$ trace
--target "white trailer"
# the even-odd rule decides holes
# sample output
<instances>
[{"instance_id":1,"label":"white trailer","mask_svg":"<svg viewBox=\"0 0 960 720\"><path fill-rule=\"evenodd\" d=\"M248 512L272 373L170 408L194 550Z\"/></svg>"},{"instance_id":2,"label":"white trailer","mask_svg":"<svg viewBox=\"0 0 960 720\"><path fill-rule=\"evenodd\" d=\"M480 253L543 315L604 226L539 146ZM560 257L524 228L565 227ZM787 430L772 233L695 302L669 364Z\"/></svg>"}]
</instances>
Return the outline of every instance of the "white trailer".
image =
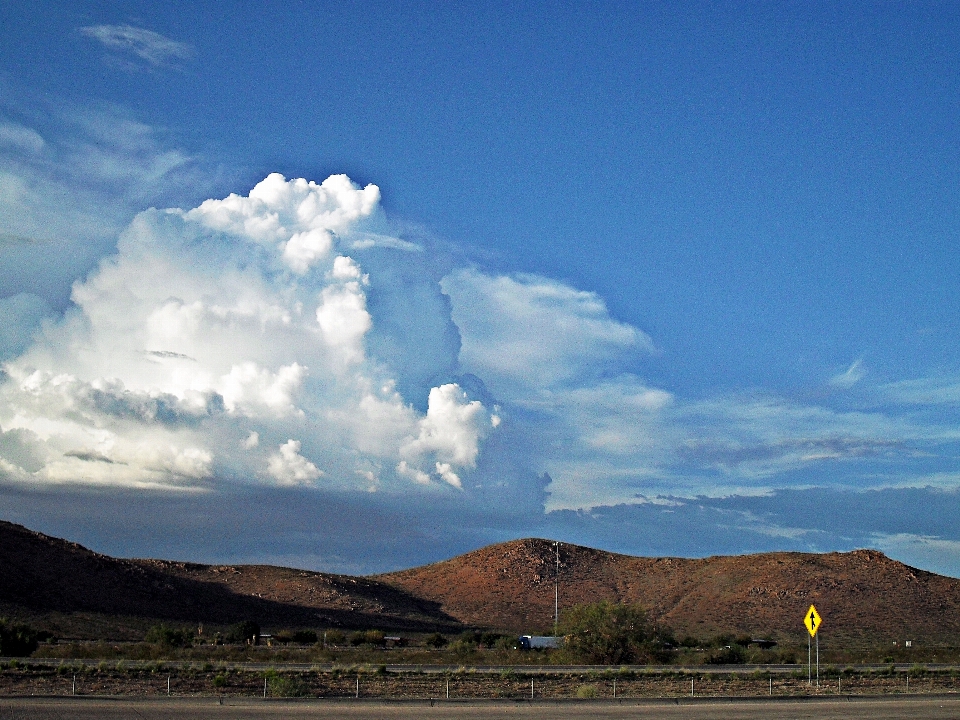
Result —
<instances>
[{"instance_id":1,"label":"white trailer","mask_svg":"<svg viewBox=\"0 0 960 720\"><path fill-rule=\"evenodd\" d=\"M563 637L547 636L539 636L523 635L518 638L517 648L524 650L537 649L558 648L562 645Z\"/></svg>"}]
</instances>

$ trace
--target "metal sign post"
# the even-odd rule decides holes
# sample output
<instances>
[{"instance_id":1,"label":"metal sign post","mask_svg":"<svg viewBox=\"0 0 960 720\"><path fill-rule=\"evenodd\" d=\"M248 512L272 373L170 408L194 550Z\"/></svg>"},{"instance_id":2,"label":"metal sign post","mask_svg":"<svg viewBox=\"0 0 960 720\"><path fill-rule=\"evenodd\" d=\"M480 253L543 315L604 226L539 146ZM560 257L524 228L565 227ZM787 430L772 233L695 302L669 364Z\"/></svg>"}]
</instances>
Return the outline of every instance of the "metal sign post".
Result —
<instances>
[{"instance_id":1,"label":"metal sign post","mask_svg":"<svg viewBox=\"0 0 960 720\"><path fill-rule=\"evenodd\" d=\"M811 605L804 618L804 624L809 632L808 643L808 685L812 685L811 660L811 640L816 637L816 655L817 677L817 685L819 688L819 640L817 632L822 620L814 605Z\"/></svg>"}]
</instances>

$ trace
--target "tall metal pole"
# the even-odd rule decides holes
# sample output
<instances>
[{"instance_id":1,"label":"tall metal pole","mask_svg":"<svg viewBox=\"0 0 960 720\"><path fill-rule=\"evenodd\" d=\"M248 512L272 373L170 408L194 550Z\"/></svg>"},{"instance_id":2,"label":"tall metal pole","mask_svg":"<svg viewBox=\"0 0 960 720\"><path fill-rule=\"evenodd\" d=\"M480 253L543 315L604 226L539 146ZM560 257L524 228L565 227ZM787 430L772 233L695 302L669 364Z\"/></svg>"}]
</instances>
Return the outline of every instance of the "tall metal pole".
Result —
<instances>
[{"instance_id":1,"label":"tall metal pole","mask_svg":"<svg viewBox=\"0 0 960 720\"><path fill-rule=\"evenodd\" d=\"M820 683L819 682L819 634L817 634L816 639L816 669L817 687L819 688Z\"/></svg>"},{"instance_id":2,"label":"tall metal pole","mask_svg":"<svg viewBox=\"0 0 960 720\"><path fill-rule=\"evenodd\" d=\"M811 638L808 632L808 685L812 685L811 664Z\"/></svg>"},{"instance_id":3,"label":"tall metal pole","mask_svg":"<svg viewBox=\"0 0 960 720\"><path fill-rule=\"evenodd\" d=\"M559 583L559 542L555 542L555 556L556 560L555 575L555 610L554 637L556 637L558 633L558 609L559 589L558 591Z\"/></svg>"}]
</instances>

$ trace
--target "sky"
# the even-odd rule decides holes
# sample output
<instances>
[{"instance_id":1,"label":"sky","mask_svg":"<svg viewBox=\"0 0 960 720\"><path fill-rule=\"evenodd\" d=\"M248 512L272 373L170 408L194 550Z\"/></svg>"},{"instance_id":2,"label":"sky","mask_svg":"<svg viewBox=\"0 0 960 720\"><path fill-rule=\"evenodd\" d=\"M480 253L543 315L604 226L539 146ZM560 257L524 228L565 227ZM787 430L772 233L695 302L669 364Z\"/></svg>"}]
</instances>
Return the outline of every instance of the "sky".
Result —
<instances>
[{"instance_id":1,"label":"sky","mask_svg":"<svg viewBox=\"0 0 960 720\"><path fill-rule=\"evenodd\" d=\"M436 561L494 542L535 535L630 554L696 557L777 550L823 552L872 547L919 568L960 577L960 121L960 6L950 2L430 3L408 2L169 3L43 1L0 4L0 517L114 555L216 562L263 562L336 572L373 573Z\"/></svg>"}]
</instances>

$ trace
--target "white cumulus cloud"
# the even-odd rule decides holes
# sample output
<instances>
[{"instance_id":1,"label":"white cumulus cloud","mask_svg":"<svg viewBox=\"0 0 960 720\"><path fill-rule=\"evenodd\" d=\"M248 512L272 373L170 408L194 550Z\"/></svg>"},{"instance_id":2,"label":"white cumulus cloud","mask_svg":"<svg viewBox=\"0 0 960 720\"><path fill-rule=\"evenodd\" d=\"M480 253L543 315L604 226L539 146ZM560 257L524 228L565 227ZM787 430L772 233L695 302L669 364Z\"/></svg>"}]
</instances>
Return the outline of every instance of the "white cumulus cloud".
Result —
<instances>
[{"instance_id":1,"label":"white cumulus cloud","mask_svg":"<svg viewBox=\"0 0 960 720\"><path fill-rule=\"evenodd\" d=\"M65 482L204 489L223 482L310 485L323 475L325 487L398 489L413 483L461 486L464 475L475 470L483 442L497 422L493 409L467 393L453 378L459 339L451 330L450 306L420 253L401 242L353 245L354 237L383 236L386 227L376 186L357 187L344 176L334 176L319 184L272 174L246 195L208 200L192 210L143 211L121 235L116 248L85 281L74 284L72 308L58 321L47 321L35 335L19 341L24 351L6 362L0 386L0 425L33 448L26 462L21 440L3 458L0 474L9 481L33 483ZM413 308L402 301L410 288L418 301ZM24 314L34 305L19 301Z\"/></svg>"},{"instance_id":2,"label":"white cumulus cloud","mask_svg":"<svg viewBox=\"0 0 960 720\"><path fill-rule=\"evenodd\" d=\"M301 442L291 439L279 447L279 452L269 458L268 473L283 485L309 485L323 474L315 465L300 454Z\"/></svg>"},{"instance_id":3,"label":"white cumulus cloud","mask_svg":"<svg viewBox=\"0 0 960 720\"><path fill-rule=\"evenodd\" d=\"M465 367L479 375L500 396L524 395L528 388L543 388L582 383L587 378L608 374L614 368L653 351L653 342L646 334L631 325L617 321L611 317L602 299L594 293L580 291L558 281L538 276L491 276L474 270L465 269L454 272L444 279L443 286L454 302L454 318L464 337L461 359Z\"/></svg>"}]
</instances>

